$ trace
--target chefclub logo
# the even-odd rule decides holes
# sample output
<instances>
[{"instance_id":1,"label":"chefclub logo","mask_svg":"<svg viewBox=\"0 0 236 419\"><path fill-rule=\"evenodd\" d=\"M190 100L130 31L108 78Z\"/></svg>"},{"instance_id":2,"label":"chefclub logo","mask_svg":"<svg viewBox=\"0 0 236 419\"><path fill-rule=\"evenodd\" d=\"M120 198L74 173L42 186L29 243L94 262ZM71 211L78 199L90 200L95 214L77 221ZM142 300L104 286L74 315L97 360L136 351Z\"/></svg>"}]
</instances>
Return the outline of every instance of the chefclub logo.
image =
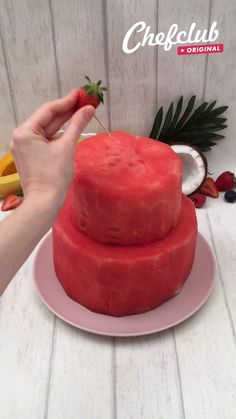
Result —
<instances>
[{"instance_id":1,"label":"chefclub logo","mask_svg":"<svg viewBox=\"0 0 236 419\"><path fill-rule=\"evenodd\" d=\"M197 24L193 21L188 31L179 30L178 24L175 23L171 25L167 33L161 32L155 34L151 32L151 27L147 25L144 21L140 21L132 25L125 35L122 44L123 51L127 54L131 54L135 52L140 48L146 45L151 46L163 46L163 49L167 52L171 50L174 45L178 44L180 45L177 49L178 55L207 54L224 52L224 44L211 44L216 41L219 35L219 31L217 28L217 21L212 22L210 29L197 29ZM134 45L132 41L133 35L139 33L140 33L140 40ZM189 44L184 47L183 44ZM195 45L188 45L193 44Z\"/></svg>"}]
</instances>

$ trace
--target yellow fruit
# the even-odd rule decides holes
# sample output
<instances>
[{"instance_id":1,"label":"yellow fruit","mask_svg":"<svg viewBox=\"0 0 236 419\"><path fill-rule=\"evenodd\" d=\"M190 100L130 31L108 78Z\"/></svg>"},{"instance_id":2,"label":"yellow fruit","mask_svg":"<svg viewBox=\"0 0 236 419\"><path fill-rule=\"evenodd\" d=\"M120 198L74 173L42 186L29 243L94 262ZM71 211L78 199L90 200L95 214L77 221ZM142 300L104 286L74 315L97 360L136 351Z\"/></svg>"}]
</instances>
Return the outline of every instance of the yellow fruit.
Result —
<instances>
[{"instance_id":1,"label":"yellow fruit","mask_svg":"<svg viewBox=\"0 0 236 419\"><path fill-rule=\"evenodd\" d=\"M7 176L17 172L17 170L14 162L13 157L11 153L7 153L1 160L0 158L0 176Z\"/></svg>"},{"instance_id":2,"label":"yellow fruit","mask_svg":"<svg viewBox=\"0 0 236 419\"><path fill-rule=\"evenodd\" d=\"M19 176L18 173L14 173L6 176L0 176L0 198L3 198L13 193L14 194L18 194L22 193L22 189Z\"/></svg>"}]
</instances>

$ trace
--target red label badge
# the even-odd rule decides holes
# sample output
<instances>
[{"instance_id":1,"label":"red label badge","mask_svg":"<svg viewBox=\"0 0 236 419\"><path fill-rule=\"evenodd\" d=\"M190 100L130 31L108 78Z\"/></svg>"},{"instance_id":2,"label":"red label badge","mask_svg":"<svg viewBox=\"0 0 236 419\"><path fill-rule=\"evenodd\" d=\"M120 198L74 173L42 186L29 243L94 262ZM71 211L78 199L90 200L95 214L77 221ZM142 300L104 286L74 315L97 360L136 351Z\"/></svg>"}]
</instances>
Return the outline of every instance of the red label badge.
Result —
<instances>
[{"instance_id":1,"label":"red label badge","mask_svg":"<svg viewBox=\"0 0 236 419\"><path fill-rule=\"evenodd\" d=\"M224 51L224 44L206 44L202 45L184 46L179 46L177 51L178 53L178 55L184 55L201 54L205 54L220 53Z\"/></svg>"}]
</instances>

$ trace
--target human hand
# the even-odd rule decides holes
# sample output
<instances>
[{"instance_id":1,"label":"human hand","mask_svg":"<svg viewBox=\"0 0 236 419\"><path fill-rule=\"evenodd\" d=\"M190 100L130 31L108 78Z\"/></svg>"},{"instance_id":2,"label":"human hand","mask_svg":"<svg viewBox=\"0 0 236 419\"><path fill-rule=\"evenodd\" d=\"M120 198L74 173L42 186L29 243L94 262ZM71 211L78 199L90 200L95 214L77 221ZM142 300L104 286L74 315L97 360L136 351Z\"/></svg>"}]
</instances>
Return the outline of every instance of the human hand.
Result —
<instances>
[{"instance_id":1,"label":"human hand","mask_svg":"<svg viewBox=\"0 0 236 419\"><path fill-rule=\"evenodd\" d=\"M20 177L25 199L40 197L40 200L53 200L53 204L59 207L62 205L68 188L72 179L74 154L78 138L83 130L95 113L95 109L91 106L86 106L75 112L78 91L74 90L64 98L49 102L44 104L21 125L14 130L12 140L10 147ZM58 139L53 138L58 129L71 118L69 124L63 136Z\"/></svg>"}]
</instances>

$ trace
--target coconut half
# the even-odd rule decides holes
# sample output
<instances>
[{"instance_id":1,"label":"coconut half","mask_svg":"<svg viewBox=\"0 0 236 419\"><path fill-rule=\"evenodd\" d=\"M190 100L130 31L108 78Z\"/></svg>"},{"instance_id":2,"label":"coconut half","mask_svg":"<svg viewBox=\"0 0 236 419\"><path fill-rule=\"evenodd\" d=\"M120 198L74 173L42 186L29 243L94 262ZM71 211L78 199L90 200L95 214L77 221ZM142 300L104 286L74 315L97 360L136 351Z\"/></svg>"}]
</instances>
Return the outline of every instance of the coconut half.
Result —
<instances>
[{"instance_id":1,"label":"coconut half","mask_svg":"<svg viewBox=\"0 0 236 419\"><path fill-rule=\"evenodd\" d=\"M207 175L207 160L201 150L191 145L178 143L174 144L170 144L172 148L183 162L182 192L186 195L189 195L195 192L203 183Z\"/></svg>"}]
</instances>

